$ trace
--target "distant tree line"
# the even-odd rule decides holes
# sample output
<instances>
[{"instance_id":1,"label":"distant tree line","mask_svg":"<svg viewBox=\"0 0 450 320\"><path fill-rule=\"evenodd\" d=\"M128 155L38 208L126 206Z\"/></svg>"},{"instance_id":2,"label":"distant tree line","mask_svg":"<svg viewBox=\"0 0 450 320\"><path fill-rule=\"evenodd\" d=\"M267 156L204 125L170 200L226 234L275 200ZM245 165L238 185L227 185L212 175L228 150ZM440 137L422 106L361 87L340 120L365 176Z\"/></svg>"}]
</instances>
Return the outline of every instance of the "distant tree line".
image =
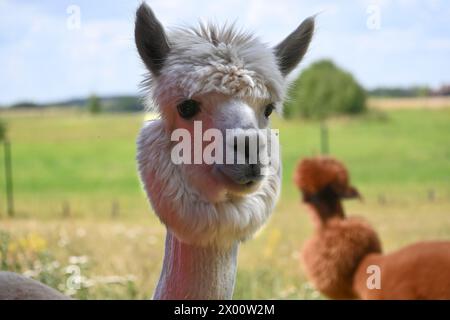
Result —
<instances>
[{"instance_id":1,"label":"distant tree line","mask_svg":"<svg viewBox=\"0 0 450 320\"><path fill-rule=\"evenodd\" d=\"M439 89L432 91L431 90L431 95L438 96L450 96L450 85L442 85Z\"/></svg>"},{"instance_id":2,"label":"distant tree line","mask_svg":"<svg viewBox=\"0 0 450 320\"><path fill-rule=\"evenodd\" d=\"M91 113L108 112L135 112L142 111L143 107L141 99L137 96L120 96L100 97L94 94L93 94L88 97L83 99L75 99L59 102L42 104L26 101L16 103L9 106L10 108L19 109L33 109L53 107L60 108L76 108L85 109Z\"/></svg>"},{"instance_id":3,"label":"distant tree line","mask_svg":"<svg viewBox=\"0 0 450 320\"><path fill-rule=\"evenodd\" d=\"M437 89L433 89L427 86L422 86L400 87L381 87L373 89L368 92L370 96L377 97L417 97L440 96L450 96L450 85L443 85Z\"/></svg>"},{"instance_id":4,"label":"distant tree line","mask_svg":"<svg viewBox=\"0 0 450 320\"><path fill-rule=\"evenodd\" d=\"M40 107L40 105L32 102L24 101L23 102L19 102L14 104L10 106L11 108L20 109L31 109Z\"/></svg>"},{"instance_id":5,"label":"distant tree line","mask_svg":"<svg viewBox=\"0 0 450 320\"><path fill-rule=\"evenodd\" d=\"M369 95L375 97L423 97L430 96L431 90L429 87L423 86L415 86L406 88L402 87L380 87L369 91Z\"/></svg>"}]
</instances>

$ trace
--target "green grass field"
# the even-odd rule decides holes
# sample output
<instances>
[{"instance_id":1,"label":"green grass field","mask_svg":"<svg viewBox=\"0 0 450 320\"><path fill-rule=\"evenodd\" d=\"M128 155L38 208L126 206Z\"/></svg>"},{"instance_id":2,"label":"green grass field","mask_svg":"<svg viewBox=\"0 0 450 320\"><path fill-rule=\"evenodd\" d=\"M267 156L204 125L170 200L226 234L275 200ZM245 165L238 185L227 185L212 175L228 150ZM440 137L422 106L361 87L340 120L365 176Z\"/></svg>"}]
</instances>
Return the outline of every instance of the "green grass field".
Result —
<instances>
[{"instance_id":1,"label":"green grass field","mask_svg":"<svg viewBox=\"0 0 450 320\"><path fill-rule=\"evenodd\" d=\"M12 143L16 218L10 219L6 217L3 167L0 174L0 258L1 268L25 273L67 292L66 281L71 279L71 266L78 266L83 280L81 291L68 292L79 298L147 298L151 296L161 266L164 235L164 229L150 210L137 178L135 160L135 140L144 115L126 114L92 116L76 112L51 112L33 113L1 112L0 117L7 122ZM424 109L375 112L356 118L339 118L328 121L331 153L347 164L355 184L364 196L364 202L349 202L346 206L348 213L361 215L371 221L379 232L386 250L392 250L410 242L425 239L450 239L450 108L432 110ZM297 257L301 245L311 232L311 226L299 201L298 191L293 187L291 176L296 163L302 157L319 154L319 123L298 120L291 121L275 119L272 127L280 129L283 166L283 186L281 199L270 222L255 238L241 247L235 299L272 298L321 298L306 281Z\"/></svg>"}]
</instances>

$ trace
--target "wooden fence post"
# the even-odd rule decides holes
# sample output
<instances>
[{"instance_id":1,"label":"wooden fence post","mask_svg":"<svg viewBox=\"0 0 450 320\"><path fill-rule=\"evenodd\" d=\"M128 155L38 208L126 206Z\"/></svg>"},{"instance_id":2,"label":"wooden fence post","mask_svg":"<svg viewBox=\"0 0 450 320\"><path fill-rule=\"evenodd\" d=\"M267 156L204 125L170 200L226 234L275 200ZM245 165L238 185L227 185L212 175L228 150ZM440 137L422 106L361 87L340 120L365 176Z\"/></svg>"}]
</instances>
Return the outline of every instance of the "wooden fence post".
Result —
<instances>
[{"instance_id":1,"label":"wooden fence post","mask_svg":"<svg viewBox=\"0 0 450 320\"><path fill-rule=\"evenodd\" d=\"M13 184L12 167L11 154L11 145L9 140L5 136L4 143L4 153L5 175L6 188L7 200L7 212L10 218L14 216L14 207Z\"/></svg>"},{"instance_id":2,"label":"wooden fence post","mask_svg":"<svg viewBox=\"0 0 450 320\"><path fill-rule=\"evenodd\" d=\"M320 136L321 140L321 151L322 155L327 155L329 152L329 141L328 129L324 120L321 123L321 132Z\"/></svg>"},{"instance_id":3,"label":"wooden fence post","mask_svg":"<svg viewBox=\"0 0 450 320\"><path fill-rule=\"evenodd\" d=\"M119 202L116 200L115 199L112 203L111 210L111 217L114 219L118 217L119 215L120 208L119 206Z\"/></svg>"}]
</instances>

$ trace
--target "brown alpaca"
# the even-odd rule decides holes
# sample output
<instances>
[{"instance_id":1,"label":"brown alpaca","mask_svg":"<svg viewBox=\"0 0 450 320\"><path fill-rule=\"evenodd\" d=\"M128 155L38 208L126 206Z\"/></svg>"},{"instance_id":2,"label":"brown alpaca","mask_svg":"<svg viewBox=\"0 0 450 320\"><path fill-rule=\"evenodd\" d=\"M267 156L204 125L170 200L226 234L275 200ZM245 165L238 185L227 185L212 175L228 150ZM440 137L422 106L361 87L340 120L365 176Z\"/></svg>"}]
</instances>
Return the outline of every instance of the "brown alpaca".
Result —
<instances>
[{"instance_id":1,"label":"brown alpaca","mask_svg":"<svg viewBox=\"0 0 450 320\"><path fill-rule=\"evenodd\" d=\"M306 273L316 289L331 299L450 299L450 242L422 242L411 245L390 254L382 254L380 241L377 234L369 224L360 218L346 217L341 203L342 199L359 197L358 191L350 185L348 172L342 163L330 157L306 158L299 163L293 180L302 192L304 202L307 206L315 226L314 234L304 245L301 256ZM372 282L378 271L380 276L379 287Z\"/></svg>"}]
</instances>

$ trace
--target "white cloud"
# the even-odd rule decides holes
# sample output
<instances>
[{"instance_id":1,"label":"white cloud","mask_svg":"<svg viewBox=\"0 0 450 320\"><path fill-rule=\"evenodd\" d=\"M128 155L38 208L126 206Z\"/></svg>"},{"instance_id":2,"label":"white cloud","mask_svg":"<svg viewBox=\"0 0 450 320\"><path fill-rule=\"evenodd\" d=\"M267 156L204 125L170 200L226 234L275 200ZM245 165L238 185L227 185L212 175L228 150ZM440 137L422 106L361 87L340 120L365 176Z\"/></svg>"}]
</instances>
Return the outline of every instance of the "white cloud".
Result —
<instances>
[{"instance_id":1,"label":"white cloud","mask_svg":"<svg viewBox=\"0 0 450 320\"><path fill-rule=\"evenodd\" d=\"M8 3L6 10L20 12L19 18L13 21L8 18L1 22L1 29L14 27L26 31L17 36L17 40L1 44L0 67L4 72L0 82L1 87L5 89L0 97L0 101L9 103L18 100L30 99L44 101L61 99L96 92L107 94L126 92L136 92L141 70L135 52L133 38L133 20L82 20L81 29L69 30L66 26L66 16L65 12L58 16L52 16L32 6L26 6L22 4Z\"/></svg>"}]
</instances>

